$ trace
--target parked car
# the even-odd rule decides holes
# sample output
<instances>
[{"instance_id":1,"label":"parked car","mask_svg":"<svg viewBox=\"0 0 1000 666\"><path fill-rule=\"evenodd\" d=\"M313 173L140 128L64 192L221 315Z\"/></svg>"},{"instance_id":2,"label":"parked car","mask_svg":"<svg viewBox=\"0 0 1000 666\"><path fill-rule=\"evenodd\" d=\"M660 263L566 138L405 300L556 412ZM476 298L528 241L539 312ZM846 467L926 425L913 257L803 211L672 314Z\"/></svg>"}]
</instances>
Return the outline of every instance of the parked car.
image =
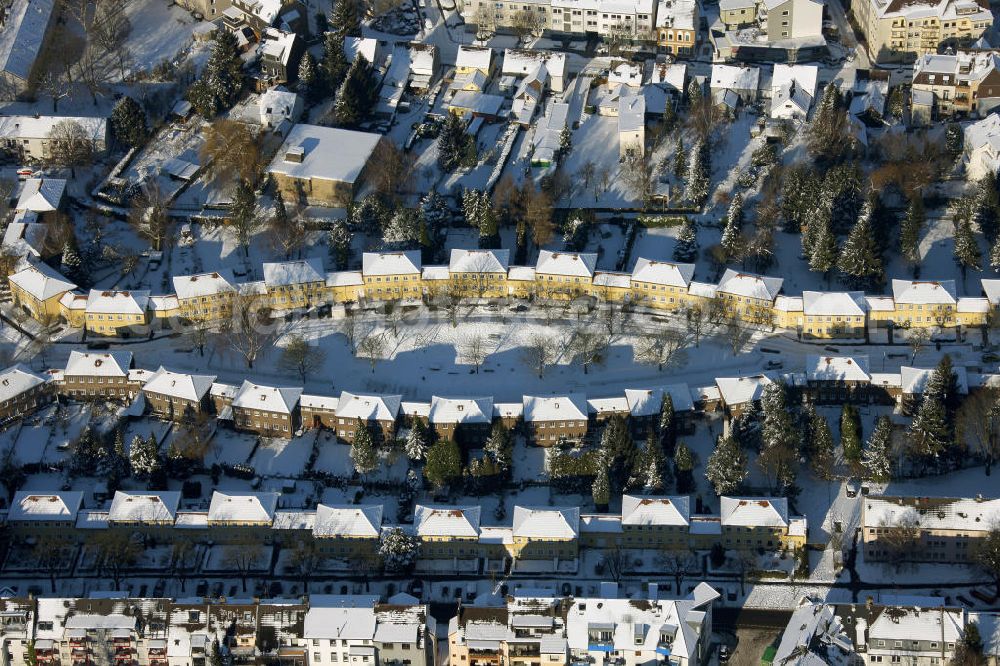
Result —
<instances>
[{"instance_id":1,"label":"parked car","mask_svg":"<svg viewBox=\"0 0 1000 666\"><path fill-rule=\"evenodd\" d=\"M783 361L770 360L765 365L765 369L771 370L774 369L779 369L783 367Z\"/></svg>"},{"instance_id":2,"label":"parked car","mask_svg":"<svg viewBox=\"0 0 1000 666\"><path fill-rule=\"evenodd\" d=\"M982 355L981 360L985 363L989 363L1000 362L1000 355L993 353L987 353Z\"/></svg>"}]
</instances>

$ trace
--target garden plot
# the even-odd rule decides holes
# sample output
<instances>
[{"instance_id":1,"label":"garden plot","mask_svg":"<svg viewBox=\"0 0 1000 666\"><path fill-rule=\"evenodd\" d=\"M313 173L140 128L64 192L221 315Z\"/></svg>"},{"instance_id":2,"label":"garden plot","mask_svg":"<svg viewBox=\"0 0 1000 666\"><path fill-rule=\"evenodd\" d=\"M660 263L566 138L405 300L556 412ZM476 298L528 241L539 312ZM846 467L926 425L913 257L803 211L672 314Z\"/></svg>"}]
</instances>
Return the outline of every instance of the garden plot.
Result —
<instances>
[{"instance_id":1,"label":"garden plot","mask_svg":"<svg viewBox=\"0 0 1000 666\"><path fill-rule=\"evenodd\" d=\"M193 165L196 169L200 164L199 152L204 144L203 133L207 124L197 116L185 123L178 122L167 125L141 152L136 155L120 176L131 183L154 182L163 196L172 199L189 181L170 175L177 172L184 162Z\"/></svg>"},{"instance_id":2,"label":"garden plot","mask_svg":"<svg viewBox=\"0 0 1000 666\"><path fill-rule=\"evenodd\" d=\"M198 24L191 14L175 3L168 4L154 0L137 0L128 4L125 10L131 28L126 43L126 47L130 56L132 69L138 71L149 70L162 61L173 59L192 45L193 40L192 29Z\"/></svg>"},{"instance_id":3,"label":"garden plot","mask_svg":"<svg viewBox=\"0 0 1000 666\"><path fill-rule=\"evenodd\" d=\"M211 572L235 571L241 569L256 573L268 572L270 566L274 547L270 545L239 544L241 545L222 546L216 545L207 549L201 571Z\"/></svg>"},{"instance_id":4,"label":"garden plot","mask_svg":"<svg viewBox=\"0 0 1000 666\"><path fill-rule=\"evenodd\" d=\"M260 475L283 477L295 477L301 474L312 451L312 438L301 437L293 439L273 438L262 438L248 464Z\"/></svg>"}]
</instances>

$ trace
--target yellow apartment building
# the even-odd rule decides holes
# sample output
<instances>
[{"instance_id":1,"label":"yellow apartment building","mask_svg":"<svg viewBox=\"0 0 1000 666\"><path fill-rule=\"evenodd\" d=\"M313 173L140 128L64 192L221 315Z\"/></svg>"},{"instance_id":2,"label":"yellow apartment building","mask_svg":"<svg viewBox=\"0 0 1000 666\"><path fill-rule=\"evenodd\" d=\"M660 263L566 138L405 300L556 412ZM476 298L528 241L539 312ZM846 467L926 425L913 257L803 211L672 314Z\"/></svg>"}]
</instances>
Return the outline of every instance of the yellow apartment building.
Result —
<instances>
[{"instance_id":1,"label":"yellow apartment building","mask_svg":"<svg viewBox=\"0 0 1000 666\"><path fill-rule=\"evenodd\" d=\"M419 300L423 293L420 251L399 251L401 252L363 253L364 296L367 300L378 301L410 299Z\"/></svg>"}]
</instances>

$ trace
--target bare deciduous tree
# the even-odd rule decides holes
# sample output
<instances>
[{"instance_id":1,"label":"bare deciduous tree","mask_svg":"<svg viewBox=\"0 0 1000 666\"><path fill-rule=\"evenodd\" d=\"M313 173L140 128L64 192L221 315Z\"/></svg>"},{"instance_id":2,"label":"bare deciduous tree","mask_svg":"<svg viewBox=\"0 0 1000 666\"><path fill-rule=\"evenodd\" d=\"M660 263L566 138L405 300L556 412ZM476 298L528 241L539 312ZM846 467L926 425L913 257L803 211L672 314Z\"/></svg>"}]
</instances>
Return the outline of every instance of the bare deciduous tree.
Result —
<instances>
[{"instance_id":1,"label":"bare deciduous tree","mask_svg":"<svg viewBox=\"0 0 1000 666\"><path fill-rule=\"evenodd\" d=\"M225 547L223 561L225 565L237 571L241 580L243 593L247 592L247 582L250 572L257 568L260 558L260 543L249 536L241 536Z\"/></svg>"},{"instance_id":2,"label":"bare deciduous tree","mask_svg":"<svg viewBox=\"0 0 1000 666\"><path fill-rule=\"evenodd\" d=\"M659 371L676 364L683 363L684 351L691 343L691 337L687 334L673 329L657 328L656 330L642 334L636 345L635 352L636 359L643 363L651 365L657 365Z\"/></svg>"},{"instance_id":3,"label":"bare deciduous tree","mask_svg":"<svg viewBox=\"0 0 1000 666\"><path fill-rule=\"evenodd\" d=\"M964 398L959 408L957 416L958 441L972 441L985 466L985 473L989 477L993 465L1000 455L1000 403L1000 396L995 388L981 388Z\"/></svg>"},{"instance_id":4,"label":"bare deciduous tree","mask_svg":"<svg viewBox=\"0 0 1000 666\"><path fill-rule=\"evenodd\" d=\"M224 118L213 121L205 131L205 141L200 152L202 163L208 165L208 172L217 182L230 184L239 178L251 183L258 182L266 162L259 133L245 123Z\"/></svg>"},{"instance_id":5,"label":"bare deciduous tree","mask_svg":"<svg viewBox=\"0 0 1000 666\"><path fill-rule=\"evenodd\" d=\"M601 363L604 359L607 352L608 342L607 338L602 332L598 332L586 326L582 326L573 332L569 344L569 348L582 365L586 375L588 373L590 365L596 363Z\"/></svg>"},{"instance_id":6,"label":"bare deciduous tree","mask_svg":"<svg viewBox=\"0 0 1000 666\"><path fill-rule=\"evenodd\" d=\"M477 375L481 366L490 353L490 346L487 339L477 331L463 338L460 344L460 350L462 357L473 364L475 369Z\"/></svg>"},{"instance_id":7,"label":"bare deciduous tree","mask_svg":"<svg viewBox=\"0 0 1000 666\"><path fill-rule=\"evenodd\" d=\"M269 307L263 295L247 291L234 294L232 298L231 315L221 326L221 336L228 348L240 355L252 370L254 363L272 343L274 336Z\"/></svg>"},{"instance_id":8,"label":"bare deciduous tree","mask_svg":"<svg viewBox=\"0 0 1000 666\"><path fill-rule=\"evenodd\" d=\"M386 342L384 333L371 331L357 343L357 355L369 361L372 374L374 373L376 362L383 356L386 346Z\"/></svg>"},{"instance_id":9,"label":"bare deciduous tree","mask_svg":"<svg viewBox=\"0 0 1000 666\"><path fill-rule=\"evenodd\" d=\"M170 237L170 233L173 227L173 221L168 212L168 203L162 191L153 181L146 184L142 192L133 199L133 204L129 212L128 220L139 236L148 241L154 251L162 251Z\"/></svg>"},{"instance_id":10,"label":"bare deciduous tree","mask_svg":"<svg viewBox=\"0 0 1000 666\"><path fill-rule=\"evenodd\" d=\"M284 370L295 373L300 379L304 383L309 375L322 368L326 358L326 352L320 347L312 344L300 335L293 335L288 340L281 354L279 365Z\"/></svg>"},{"instance_id":11,"label":"bare deciduous tree","mask_svg":"<svg viewBox=\"0 0 1000 666\"><path fill-rule=\"evenodd\" d=\"M738 355L743 348L752 338L752 333L743 321L737 316L730 316L726 322L723 331L724 336L731 349L733 356Z\"/></svg>"},{"instance_id":12,"label":"bare deciduous tree","mask_svg":"<svg viewBox=\"0 0 1000 666\"><path fill-rule=\"evenodd\" d=\"M530 335L523 346L523 357L527 365L532 368L539 378L543 378L546 369L555 362L558 357L558 343L554 337L539 332Z\"/></svg>"},{"instance_id":13,"label":"bare deciduous tree","mask_svg":"<svg viewBox=\"0 0 1000 666\"><path fill-rule=\"evenodd\" d=\"M885 553L885 564L898 572L911 560L917 548L919 541L920 529L917 516L914 512L912 515L906 514L895 520L887 518L880 521L878 543Z\"/></svg>"},{"instance_id":14,"label":"bare deciduous tree","mask_svg":"<svg viewBox=\"0 0 1000 666\"><path fill-rule=\"evenodd\" d=\"M373 151L365 172L371 174L370 179L375 191L391 199L397 199L400 194L408 192L413 182L415 158L412 153L405 152L400 149L390 140L386 138L379 142Z\"/></svg>"}]
</instances>

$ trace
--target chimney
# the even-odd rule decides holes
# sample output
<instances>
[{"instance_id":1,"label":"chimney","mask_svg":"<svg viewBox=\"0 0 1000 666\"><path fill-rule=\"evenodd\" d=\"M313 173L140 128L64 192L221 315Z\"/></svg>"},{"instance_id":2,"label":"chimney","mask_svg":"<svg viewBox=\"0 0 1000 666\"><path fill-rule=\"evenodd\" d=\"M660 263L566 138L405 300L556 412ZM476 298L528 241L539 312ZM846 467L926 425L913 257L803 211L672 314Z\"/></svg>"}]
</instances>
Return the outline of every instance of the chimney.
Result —
<instances>
[{"instance_id":1,"label":"chimney","mask_svg":"<svg viewBox=\"0 0 1000 666\"><path fill-rule=\"evenodd\" d=\"M293 163L301 163L304 161L305 149L301 144L288 149L285 154L285 161Z\"/></svg>"}]
</instances>

